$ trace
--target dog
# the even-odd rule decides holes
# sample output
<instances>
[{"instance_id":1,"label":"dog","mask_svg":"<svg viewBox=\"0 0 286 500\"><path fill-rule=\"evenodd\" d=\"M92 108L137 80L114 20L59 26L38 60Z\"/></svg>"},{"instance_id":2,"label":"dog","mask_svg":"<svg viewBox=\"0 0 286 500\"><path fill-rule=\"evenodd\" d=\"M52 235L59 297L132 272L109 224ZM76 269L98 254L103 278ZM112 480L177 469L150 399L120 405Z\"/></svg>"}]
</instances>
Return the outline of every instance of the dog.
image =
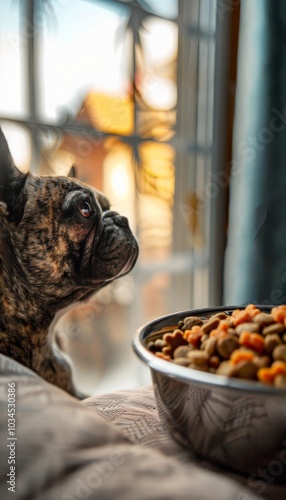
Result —
<instances>
[{"instance_id":1,"label":"dog","mask_svg":"<svg viewBox=\"0 0 286 500\"><path fill-rule=\"evenodd\" d=\"M21 172L15 165L2 129L0 128L0 339L0 352L12 358L33 370L47 381L76 396L77 392L73 383L70 363L53 338L52 327L60 311L65 311L73 304L87 299L97 291L114 280L130 272L137 261L139 249L137 241L129 227L127 218L112 210L106 197L95 189L77 180L66 177L38 176Z\"/></svg>"}]
</instances>

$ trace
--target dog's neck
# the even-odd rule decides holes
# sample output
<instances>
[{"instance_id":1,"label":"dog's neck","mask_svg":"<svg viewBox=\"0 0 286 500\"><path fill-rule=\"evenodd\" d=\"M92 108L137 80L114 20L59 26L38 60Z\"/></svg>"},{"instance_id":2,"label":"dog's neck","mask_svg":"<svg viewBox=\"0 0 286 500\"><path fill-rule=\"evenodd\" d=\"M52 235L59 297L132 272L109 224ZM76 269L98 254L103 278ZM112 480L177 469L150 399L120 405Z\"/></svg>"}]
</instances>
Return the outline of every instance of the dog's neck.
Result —
<instances>
[{"instance_id":1,"label":"dog's neck","mask_svg":"<svg viewBox=\"0 0 286 500\"><path fill-rule=\"evenodd\" d=\"M30 290L21 282L21 286L19 286L19 278L14 281L13 276L7 277L3 268L0 272L0 352L12 358L31 369L50 382L58 385L71 394L75 393L71 380L70 367L65 358L55 344L51 330L59 315L59 304L50 302L43 304L36 300Z\"/></svg>"},{"instance_id":2,"label":"dog's neck","mask_svg":"<svg viewBox=\"0 0 286 500\"><path fill-rule=\"evenodd\" d=\"M28 291L24 291L21 286L17 291L17 284L12 280L8 283L2 276L0 287L0 352L10 357L32 369L37 365L41 364L51 351L51 345L48 338L48 333L49 325L53 318L53 311L47 311L31 297ZM25 297L21 296L24 292Z\"/></svg>"}]
</instances>

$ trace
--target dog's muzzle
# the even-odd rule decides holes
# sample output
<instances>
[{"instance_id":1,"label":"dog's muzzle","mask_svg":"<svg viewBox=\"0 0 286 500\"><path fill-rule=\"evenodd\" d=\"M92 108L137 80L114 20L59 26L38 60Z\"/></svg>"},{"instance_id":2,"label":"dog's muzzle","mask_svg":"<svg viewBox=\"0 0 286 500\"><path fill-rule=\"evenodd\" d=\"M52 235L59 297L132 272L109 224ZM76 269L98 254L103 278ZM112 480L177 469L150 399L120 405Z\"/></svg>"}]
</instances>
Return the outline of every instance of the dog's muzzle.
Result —
<instances>
[{"instance_id":1,"label":"dog's muzzle","mask_svg":"<svg viewBox=\"0 0 286 500\"><path fill-rule=\"evenodd\" d=\"M124 275L130 272L134 266L137 260L139 251L138 243L129 226L129 223L127 218L114 211L105 211L102 216L100 232L94 237L92 252L89 269L86 277L88 282L93 284L107 282Z\"/></svg>"}]
</instances>

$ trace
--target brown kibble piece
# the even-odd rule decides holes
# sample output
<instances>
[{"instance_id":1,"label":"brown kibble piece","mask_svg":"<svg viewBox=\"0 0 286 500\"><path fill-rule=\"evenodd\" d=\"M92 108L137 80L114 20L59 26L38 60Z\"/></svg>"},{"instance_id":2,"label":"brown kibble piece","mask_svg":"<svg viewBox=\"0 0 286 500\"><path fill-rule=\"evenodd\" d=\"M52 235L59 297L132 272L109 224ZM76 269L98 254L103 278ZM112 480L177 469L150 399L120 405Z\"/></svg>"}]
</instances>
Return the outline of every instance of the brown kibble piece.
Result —
<instances>
[{"instance_id":1,"label":"brown kibble piece","mask_svg":"<svg viewBox=\"0 0 286 500\"><path fill-rule=\"evenodd\" d=\"M168 355L171 360L172 354L172 349L170 345L168 345L164 347L159 351L157 352L162 352L163 354Z\"/></svg>"},{"instance_id":2,"label":"brown kibble piece","mask_svg":"<svg viewBox=\"0 0 286 500\"><path fill-rule=\"evenodd\" d=\"M189 366L190 364L190 360L186 357L178 357L173 360L174 363L179 365L182 366Z\"/></svg>"},{"instance_id":3,"label":"brown kibble piece","mask_svg":"<svg viewBox=\"0 0 286 500\"><path fill-rule=\"evenodd\" d=\"M154 343L156 347L161 348L165 347L167 344L165 340L161 339L156 339Z\"/></svg>"},{"instance_id":4,"label":"brown kibble piece","mask_svg":"<svg viewBox=\"0 0 286 500\"><path fill-rule=\"evenodd\" d=\"M200 364L205 364L207 363L209 359L209 354L202 350L193 350L188 353L187 356L189 358L189 362L191 363Z\"/></svg>"},{"instance_id":5,"label":"brown kibble piece","mask_svg":"<svg viewBox=\"0 0 286 500\"><path fill-rule=\"evenodd\" d=\"M164 339L167 343L167 347L164 347L163 350L166 354L170 354L172 355L176 348L180 346L181 345L187 345L188 343L183 337L183 333L180 329L176 329L171 333L167 333L163 335L163 341Z\"/></svg>"},{"instance_id":6,"label":"brown kibble piece","mask_svg":"<svg viewBox=\"0 0 286 500\"><path fill-rule=\"evenodd\" d=\"M241 334L245 331L247 331L253 333L259 333L259 327L257 324L248 322L244 322L246 323L240 323L235 329L236 333L240 335Z\"/></svg>"},{"instance_id":7,"label":"brown kibble piece","mask_svg":"<svg viewBox=\"0 0 286 500\"><path fill-rule=\"evenodd\" d=\"M281 344L275 346L272 353L272 356L274 360L280 360L286 362L286 345L281 343Z\"/></svg>"},{"instance_id":8,"label":"brown kibble piece","mask_svg":"<svg viewBox=\"0 0 286 500\"><path fill-rule=\"evenodd\" d=\"M274 386L278 388L286 388L286 375L282 374L280 374L276 376L274 380Z\"/></svg>"},{"instance_id":9,"label":"brown kibble piece","mask_svg":"<svg viewBox=\"0 0 286 500\"><path fill-rule=\"evenodd\" d=\"M239 348L240 345L238 339L234 336L231 335L226 337L220 338L217 341L216 347L217 351L221 357L225 359L229 359L231 355L235 350Z\"/></svg>"},{"instance_id":10,"label":"brown kibble piece","mask_svg":"<svg viewBox=\"0 0 286 500\"><path fill-rule=\"evenodd\" d=\"M154 342L159 339L162 340L164 334L167 333L172 333L176 327L177 326L170 326L168 327L162 328L161 330L154 332L153 332L149 335L148 336L148 341L153 342Z\"/></svg>"},{"instance_id":11,"label":"brown kibble piece","mask_svg":"<svg viewBox=\"0 0 286 500\"><path fill-rule=\"evenodd\" d=\"M157 350L155 345L154 342L151 341L147 343L147 349L151 351L151 352L155 352Z\"/></svg>"},{"instance_id":12,"label":"brown kibble piece","mask_svg":"<svg viewBox=\"0 0 286 500\"><path fill-rule=\"evenodd\" d=\"M182 331L189 330L191 330L192 327L196 325L201 326L203 323L202 319L198 317L192 316L188 317L186 317L183 322Z\"/></svg>"},{"instance_id":13,"label":"brown kibble piece","mask_svg":"<svg viewBox=\"0 0 286 500\"><path fill-rule=\"evenodd\" d=\"M209 356L213 356L216 350L217 339L213 337L207 339L202 346L203 350L207 352Z\"/></svg>"},{"instance_id":14,"label":"brown kibble piece","mask_svg":"<svg viewBox=\"0 0 286 500\"><path fill-rule=\"evenodd\" d=\"M226 313L222 312L220 312L218 313L211 317L215 318L224 319L225 319L229 317Z\"/></svg>"},{"instance_id":15,"label":"brown kibble piece","mask_svg":"<svg viewBox=\"0 0 286 500\"><path fill-rule=\"evenodd\" d=\"M277 333L277 334L281 333L285 331L285 327L283 323L276 323L272 324L263 328L262 333L264 335L272 334Z\"/></svg>"},{"instance_id":16,"label":"brown kibble piece","mask_svg":"<svg viewBox=\"0 0 286 500\"><path fill-rule=\"evenodd\" d=\"M205 363L203 363L191 362L188 366L188 367L196 370L205 372L209 372L209 365Z\"/></svg>"},{"instance_id":17,"label":"brown kibble piece","mask_svg":"<svg viewBox=\"0 0 286 500\"><path fill-rule=\"evenodd\" d=\"M193 347L190 343L190 345L182 345L176 348L173 354L174 359L176 358L180 358L184 357L185 358L187 356L188 352L194 349L194 345Z\"/></svg>"},{"instance_id":18,"label":"brown kibble piece","mask_svg":"<svg viewBox=\"0 0 286 500\"><path fill-rule=\"evenodd\" d=\"M206 321L202 326L202 329L204 333L208 333L214 329L217 328L220 322L220 319L217 317L212 317Z\"/></svg>"},{"instance_id":19,"label":"brown kibble piece","mask_svg":"<svg viewBox=\"0 0 286 500\"><path fill-rule=\"evenodd\" d=\"M263 356L257 356L253 359L253 363L256 365L258 369L260 368L269 367L271 363L271 360L269 356L265 355Z\"/></svg>"},{"instance_id":20,"label":"brown kibble piece","mask_svg":"<svg viewBox=\"0 0 286 500\"><path fill-rule=\"evenodd\" d=\"M209 339L209 335L205 333L204 333L201 338L201 344L202 344Z\"/></svg>"},{"instance_id":21,"label":"brown kibble piece","mask_svg":"<svg viewBox=\"0 0 286 500\"><path fill-rule=\"evenodd\" d=\"M167 345L166 342L160 339L158 339L154 342L152 341L147 344L147 348L152 352L155 352L153 353L163 350L161 349Z\"/></svg>"},{"instance_id":22,"label":"brown kibble piece","mask_svg":"<svg viewBox=\"0 0 286 500\"><path fill-rule=\"evenodd\" d=\"M220 363L220 358L217 356L211 356L209 360L209 366L215 369L217 369Z\"/></svg>"},{"instance_id":23,"label":"brown kibble piece","mask_svg":"<svg viewBox=\"0 0 286 500\"><path fill-rule=\"evenodd\" d=\"M236 376L237 372L237 370L236 365L235 365L229 361L223 361L219 366L216 371L216 374L229 377L233 377Z\"/></svg>"},{"instance_id":24,"label":"brown kibble piece","mask_svg":"<svg viewBox=\"0 0 286 500\"><path fill-rule=\"evenodd\" d=\"M272 315L267 313L260 313L256 315L255 315L253 319L253 322L256 323L261 327L267 326L270 325L274 323L274 319Z\"/></svg>"},{"instance_id":25,"label":"brown kibble piece","mask_svg":"<svg viewBox=\"0 0 286 500\"><path fill-rule=\"evenodd\" d=\"M276 333L272 333L274 334L267 334L264 340L264 347L268 354L271 354L275 347L281 343L281 340L278 334Z\"/></svg>"},{"instance_id":26,"label":"brown kibble piece","mask_svg":"<svg viewBox=\"0 0 286 500\"><path fill-rule=\"evenodd\" d=\"M237 376L242 379L247 379L254 380L257 378L257 374L258 368L254 362L250 361L242 361L236 365L237 371Z\"/></svg>"}]
</instances>

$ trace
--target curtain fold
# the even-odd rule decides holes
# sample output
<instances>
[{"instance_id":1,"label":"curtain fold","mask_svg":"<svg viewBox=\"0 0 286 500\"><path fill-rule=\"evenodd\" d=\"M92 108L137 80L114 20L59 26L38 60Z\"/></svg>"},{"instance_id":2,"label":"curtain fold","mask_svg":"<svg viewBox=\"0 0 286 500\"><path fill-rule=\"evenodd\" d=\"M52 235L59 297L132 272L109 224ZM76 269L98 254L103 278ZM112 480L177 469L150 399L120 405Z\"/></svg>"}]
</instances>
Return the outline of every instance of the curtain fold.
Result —
<instances>
[{"instance_id":1,"label":"curtain fold","mask_svg":"<svg viewBox=\"0 0 286 500\"><path fill-rule=\"evenodd\" d=\"M230 196L228 238L225 259L224 282L224 304L267 303L286 303L286 4L285 0L248 0L241 2L241 14L239 40L237 95L235 113L233 148L233 157L230 182Z\"/></svg>"}]
</instances>

